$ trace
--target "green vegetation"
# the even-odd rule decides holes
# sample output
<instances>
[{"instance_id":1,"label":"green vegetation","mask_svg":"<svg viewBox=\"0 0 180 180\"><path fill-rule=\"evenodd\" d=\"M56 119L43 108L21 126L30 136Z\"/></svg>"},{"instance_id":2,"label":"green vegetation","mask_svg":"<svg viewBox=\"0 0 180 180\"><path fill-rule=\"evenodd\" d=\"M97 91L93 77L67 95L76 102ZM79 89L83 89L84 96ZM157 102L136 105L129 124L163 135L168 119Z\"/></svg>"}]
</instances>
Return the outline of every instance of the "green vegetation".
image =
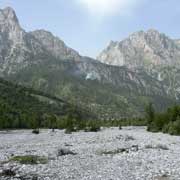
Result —
<instances>
[{"instance_id":1,"label":"green vegetation","mask_svg":"<svg viewBox=\"0 0 180 180\"><path fill-rule=\"evenodd\" d=\"M104 125L100 123L102 122L96 121L91 121L87 122L85 129L86 132L97 132L101 130L101 126L102 126Z\"/></svg>"},{"instance_id":2,"label":"green vegetation","mask_svg":"<svg viewBox=\"0 0 180 180\"><path fill-rule=\"evenodd\" d=\"M146 126L147 124L146 120L143 118L122 118L124 119L116 120L104 120L99 122L97 122L101 124L101 126L106 127L119 127L120 130L122 127L123 126Z\"/></svg>"},{"instance_id":3,"label":"green vegetation","mask_svg":"<svg viewBox=\"0 0 180 180\"><path fill-rule=\"evenodd\" d=\"M148 92L143 88L137 86L136 82L130 81L122 78L128 76L126 69L117 67L112 67L113 74L116 74L113 81L120 81L114 85L105 80L106 78L100 81L96 80L86 79L86 73L81 73L81 66L85 66L81 63L77 65L75 61L67 59L65 60L57 60L53 58L43 57L43 61L37 64L31 65L17 73L9 77L8 76L9 80L22 83L24 85L32 87L34 89L42 91L60 98L62 98L66 101L71 103L74 102L77 106L82 107L96 115L99 119L104 120L121 119L125 117L131 118L140 117L144 117L144 111L142 111L147 103L151 102L156 105L156 109L160 111L165 109L174 103L174 99L168 97L159 91L159 87L150 76L143 72L138 75L147 82L153 93ZM38 59L30 59L36 62ZM107 68L103 66L103 68ZM116 76L118 77L116 80Z\"/></svg>"},{"instance_id":4,"label":"green vegetation","mask_svg":"<svg viewBox=\"0 0 180 180\"><path fill-rule=\"evenodd\" d=\"M110 151L104 151L100 152L100 155L114 155L126 152L129 150L125 148L120 148L122 149L118 149Z\"/></svg>"},{"instance_id":5,"label":"green vegetation","mask_svg":"<svg viewBox=\"0 0 180 180\"><path fill-rule=\"evenodd\" d=\"M119 127L127 125L146 125L143 119L135 119L105 120L100 120L89 111L85 110L80 106L76 105L75 100L71 100L71 104L64 101L63 100L45 93L40 92L35 90L11 83L0 78L0 94L1 92L0 101L0 129L11 129L26 128L33 129L33 134L39 134L39 128L50 128L53 132L55 128L60 129L66 129L66 133L77 132L75 131L83 130L89 132L95 132L100 131L101 127Z\"/></svg>"},{"instance_id":6,"label":"green vegetation","mask_svg":"<svg viewBox=\"0 0 180 180\"><path fill-rule=\"evenodd\" d=\"M155 112L154 108L153 107L151 103L146 110L148 126L148 131L157 132L161 132L168 133L172 135L180 135L180 106L178 106L176 105L170 108L168 108L166 112L159 113Z\"/></svg>"},{"instance_id":7,"label":"green vegetation","mask_svg":"<svg viewBox=\"0 0 180 180\"><path fill-rule=\"evenodd\" d=\"M0 78L0 95L1 93L0 100L0 129L9 129L28 128L36 130L42 127L54 129L55 128L61 128L62 124L66 118L73 119L79 120L91 117L89 112L86 111L79 107L73 105L62 100L44 93L35 90L11 83Z\"/></svg>"},{"instance_id":8,"label":"green vegetation","mask_svg":"<svg viewBox=\"0 0 180 180\"><path fill-rule=\"evenodd\" d=\"M118 127L121 131L122 126L146 126L147 123L146 122L144 119L130 119L112 120L77 120L69 118L67 119L63 119L65 120L61 121L61 129L66 129L65 133L69 133L76 132L82 130L86 132L97 132L101 130L101 127Z\"/></svg>"},{"instance_id":9,"label":"green vegetation","mask_svg":"<svg viewBox=\"0 0 180 180\"><path fill-rule=\"evenodd\" d=\"M10 161L14 161L18 162L22 164L30 164L32 165L37 164L45 164L49 161L48 160L46 157L42 156L43 157L39 156L31 155L28 155L24 156L16 156L10 159Z\"/></svg>"},{"instance_id":10,"label":"green vegetation","mask_svg":"<svg viewBox=\"0 0 180 180\"><path fill-rule=\"evenodd\" d=\"M80 130L96 132L100 130L100 127L119 127L127 125L145 125L145 122L141 119L137 119L105 120L98 120L98 118L88 111L75 104L73 100L71 100L72 104L66 102L58 98L45 93L41 92L35 90L11 83L0 78L0 94L1 92L0 101L0 129L12 129L25 128L34 129L32 133L39 134L39 128L49 128L54 131L55 128L62 129L66 129L67 133L75 132Z\"/></svg>"}]
</instances>

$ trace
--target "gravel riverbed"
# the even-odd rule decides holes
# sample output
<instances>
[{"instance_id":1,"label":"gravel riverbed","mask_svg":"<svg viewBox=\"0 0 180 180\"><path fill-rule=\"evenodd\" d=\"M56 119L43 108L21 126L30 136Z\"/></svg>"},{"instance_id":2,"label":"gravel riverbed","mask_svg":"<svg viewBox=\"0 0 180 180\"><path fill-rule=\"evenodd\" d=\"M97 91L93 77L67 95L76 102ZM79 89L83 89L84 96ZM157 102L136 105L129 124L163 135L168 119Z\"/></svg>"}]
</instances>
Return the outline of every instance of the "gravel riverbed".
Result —
<instances>
[{"instance_id":1,"label":"gravel riverbed","mask_svg":"<svg viewBox=\"0 0 180 180\"><path fill-rule=\"evenodd\" d=\"M103 129L99 132L78 132L70 134L65 134L63 130L56 130L54 134L51 130L41 130L39 135L32 134L30 130L20 130L5 132L0 132L0 180L81 180L160 180L180 180L180 137L159 133L153 133L147 132L145 127L125 127L121 130L114 128L107 128ZM37 164L35 165L21 164L8 160L15 156L22 156L25 155L35 155L47 157L49 161L45 164ZM14 171L14 175L4 175L3 173L8 170ZM61 151L70 152L73 154L64 155Z\"/></svg>"}]
</instances>

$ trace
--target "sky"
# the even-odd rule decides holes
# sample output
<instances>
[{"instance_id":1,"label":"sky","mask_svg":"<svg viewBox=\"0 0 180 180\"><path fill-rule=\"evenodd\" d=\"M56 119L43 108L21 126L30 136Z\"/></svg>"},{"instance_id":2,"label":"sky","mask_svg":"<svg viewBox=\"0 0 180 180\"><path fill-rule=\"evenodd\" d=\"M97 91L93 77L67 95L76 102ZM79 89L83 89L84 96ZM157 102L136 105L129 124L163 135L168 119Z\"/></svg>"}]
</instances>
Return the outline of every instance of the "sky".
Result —
<instances>
[{"instance_id":1,"label":"sky","mask_svg":"<svg viewBox=\"0 0 180 180\"><path fill-rule=\"evenodd\" d=\"M172 38L180 38L180 25L179 21L180 17L180 0L0 0L0 10L7 6L11 6L15 10L21 25L26 31L32 31L38 29L44 29L50 31L64 41L67 45L76 50L82 55L86 56L95 57L106 47L111 40L116 41L120 41L127 37L132 33L141 30L155 29L166 34Z\"/></svg>"}]
</instances>

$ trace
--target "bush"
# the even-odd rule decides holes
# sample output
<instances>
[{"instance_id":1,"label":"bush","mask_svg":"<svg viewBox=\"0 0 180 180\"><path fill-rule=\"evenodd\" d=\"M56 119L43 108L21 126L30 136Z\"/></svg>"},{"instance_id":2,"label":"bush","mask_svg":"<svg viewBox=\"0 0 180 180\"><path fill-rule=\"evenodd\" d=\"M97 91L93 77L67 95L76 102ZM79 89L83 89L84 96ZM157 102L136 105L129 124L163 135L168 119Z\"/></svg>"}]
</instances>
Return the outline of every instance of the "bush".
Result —
<instances>
[{"instance_id":1,"label":"bush","mask_svg":"<svg viewBox=\"0 0 180 180\"><path fill-rule=\"evenodd\" d=\"M89 121L87 124L87 125L85 129L86 132L97 132L101 130L100 122L96 121Z\"/></svg>"},{"instance_id":2,"label":"bush","mask_svg":"<svg viewBox=\"0 0 180 180\"><path fill-rule=\"evenodd\" d=\"M22 164L33 164L31 165L36 164L46 164L48 160L47 159L46 157L37 156L33 155L28 155L26 156L16 156L11 159L10 160L10 161L14 161L18 162Z\"/></svg>"},{"instance_id":3,"label":"bush","mask_svg":"<svg viewBox=\"0 0 180 180\"><path fill-rule=\"evenodd\" d=\"M177 121L169 123L169 125L167 131L169 134L174 135L180 135L180 120L178 119Z\"/></svg>"},{"instance_id":4,"label":"bush","mask_svg":"<svg viewBox=\"0 0 180 180\"><path fill-rule=\"evenodd\" d=\"M39 129L33 129L32 133L35 134L39 134L40 133Z\"/></svg>"},{"instance_id":5,"label":"bush","mask_svg":"<svg viewBox=\"0 0 180 180\"><path fill-rule=\"evenodd\" d=\"M168 133L172 135L180 135L180 106L175 106L173 107L168 109L166 112L162 113L154 113L153 118L152 117L151 121L148 121L148 125L147 130L153 132L158 132L162 131L164 133Z\"/></svg>"},{"instance_id":6,"label":"bush","mask_svg":"<svg viewBox=\"0 0 180 180\"><path fill-rule=\"evenodd\" d=\"M16 174L16 172L14 170L10 169L5 169L1 172L3 173L0 173L0 177L1 175L4 176L15 176Z\"/></svg>"},{"instance_id":7,"label":"bush","mask_svg":"<svg viewBox=\"0 0 180 180\"><path fill-rule=\"evenodd\" d=\"M77 132L73 129L67 128L65 130L65 134L71 134L73 132Z\"/></svg>"}]
</instances>

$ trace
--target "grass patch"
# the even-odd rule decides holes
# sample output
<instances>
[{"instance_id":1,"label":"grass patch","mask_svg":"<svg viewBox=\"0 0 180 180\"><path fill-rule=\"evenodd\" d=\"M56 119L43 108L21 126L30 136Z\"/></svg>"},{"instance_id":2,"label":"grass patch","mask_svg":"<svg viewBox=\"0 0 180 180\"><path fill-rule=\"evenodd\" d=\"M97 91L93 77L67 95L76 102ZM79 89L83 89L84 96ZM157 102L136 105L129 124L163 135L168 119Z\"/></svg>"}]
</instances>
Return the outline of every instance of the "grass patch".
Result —
<instances>
[{"instance_id":1,"label":"grass patch","mask_svg":"<svg viewBox=\"0 0 180 180\"><path fill-rule=\"evenodd\" d=\"M48 160L46 157L42 156L31 155L27 155L25 156L14 156L14 157L10 159L10 161L14 161L18 162L22 164L32 164L30 165L39 164L45 164L49 161Z\"/></svg>"},{"instance_id":2,"label":"grass patch","mask_svg":"<svg viewBox=\"0 0 180 180\"><path fill-rule=\"evenodd\" d=\"M110 151L101 151L100 154L103 155L114 155L122 153L127 152L127 149L125 148L120 148L122 149L118 149Z\"/></svg>"}]
</instances>

